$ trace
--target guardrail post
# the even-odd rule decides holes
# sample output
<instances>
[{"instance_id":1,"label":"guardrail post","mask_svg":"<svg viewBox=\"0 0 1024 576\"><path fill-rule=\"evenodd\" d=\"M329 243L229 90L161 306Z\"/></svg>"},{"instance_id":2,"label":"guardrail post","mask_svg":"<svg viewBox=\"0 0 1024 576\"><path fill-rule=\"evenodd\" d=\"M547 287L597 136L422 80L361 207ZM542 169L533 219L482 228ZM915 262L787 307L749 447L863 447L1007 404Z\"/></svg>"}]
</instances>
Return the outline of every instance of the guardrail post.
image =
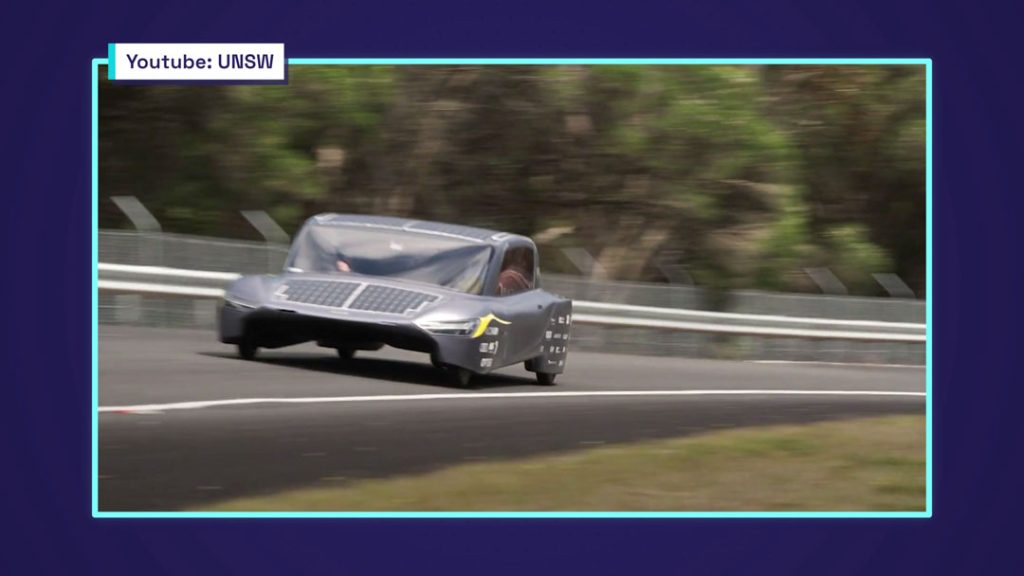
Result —
<instances>
[{"instance_id":1,"label":"guardrail post","mask_svg":"<svg viewBox=\"0 0 1024 576\"><path fill-rule=\"evenodd\" d=\"M804 270L824 294L845 296L849 295L848 289L829 268L822 267L820 268L805 268ZM821 356L827 354L828 343L824 341L815 342L813 341L797 341L796 346L805 354Z\"/></svg>"},{"instance_id":2,"label":"guardrail post","mask_svg":"<svg viewBox=\"0 0 1024 576\"><path fill-rule=\"evenodd\" d=\"M579 271L586 277L606 279L608 276L602 265L585 249L578 247L570 247L566 248L562 248L562 252Z\"/></svg>"},{"instance_id":3,"label":"guardrail post","mask_svg":"<svg viewBox=\"0 0 1024 576\"><path fill-rule=\"evenodd\" d=\"M138 263L146 265L162 265L164 260L162 234L162 226L152 213L134 196L111 196L111 201L122 211L132 224L135 229L139 239ZM122 294L114 297L115 315L119 322L127 324L137 324L142 322L144 309L142 296L132 294Z\"/></svg>"},{"instance_id":4,"label":"guardrail post","mask_svg":"<svg viewBox=\"0 0 1024 576\"><path fill-rule=\"evenodd\" d=\"M560 250L588 281L582 292L584 299L592 299L603 300L612 299L609 294L604 291L600 294L595 294L593 278L608 279L607 271L587 250L581 247L567 247ZM608 347L609 342L616 335L608 329L603 327L592 327L587 330L593 334L590 338L592 345L604 349ZM579 294L574 297L579 300Z\"/></svg>"},{"instance_id":5,"label":"guardrail post","mask_svg":"<svg viewBox=\"0 0 1024 576\"><path fill-rule=\"evenodd\" d=\"M158 233L162 231L162 228L158 221L146 207L135 196L114 196L110 198L114 203L129 219L137 230L141 232L151 232Z\"/></svg>"},{"instance_id":6,"label":"guardrail post","mask_svg":"<svg viewBox=\"0 0 1024 576\"><path fill-rule=\"evenodd\" d=\"M278 261L273 249L273 244L281 244L287 246L290 242L290 237L281 226L277 224L267 212L260 210L240 211L243 216L263 237L267 244L267 254L268 272L279 272L284 264Z\"/></svg>"},{"instance_id":7,"label":"guardrail post","mask_svg":"<svg viewBox=\"0 0 1024 576\"><path fill-rule=\"evenodd\" d=\"M808 275L818 286L824 294L839 295L848 295L849 293L847 288L829 268L805 268L804 270Z\"/></svg>"},{"instance_id":8,"label":"guardrail post","mask_svg":"<svg viewBox=\"0 0 1024 576\"><path fill-rule=\"evenodd\" d=\"M670 307L677 308L694 307L691 294L684 293L683 289L693 289L696 283L684 265L679 263L684 251L677 249L659 251L656 255L654 261L655 266L663 275L671 286L685 286L686 288L670 292L667 300ZM704 345L708 338L691 333L673 332L665 338L671 342L673 352L677 353L681 350L692 351ZM743 345L746 339L740 337L740 345Z\"/></svg>"},{"instance_id":9,"label":"guardrail post","mask_svg":"<svg viewBox=\"0 0 1024 576\"><path fill-rule=\"evenodd\" d=\"M912 299L917 297L913 291L897 274L891 273L877 273L871 275L887 292L892 298L908 298Z\"/></svg>"},{"instance_id":10,"label":"guardrail post","mask_svg":"<svg viewBox=\"0 0 1024 576\"><path fill-rule=\"evenodd\" d=\"M154 241L140 243L141 250L139 255L140 263L150 265L159 265L163 264L162 246L159 236L162 232L162 228L159 222L147 208L135 196L112 196L111 200L126 216L132 224L141 239Z\"/></svg>"}]
</instances>

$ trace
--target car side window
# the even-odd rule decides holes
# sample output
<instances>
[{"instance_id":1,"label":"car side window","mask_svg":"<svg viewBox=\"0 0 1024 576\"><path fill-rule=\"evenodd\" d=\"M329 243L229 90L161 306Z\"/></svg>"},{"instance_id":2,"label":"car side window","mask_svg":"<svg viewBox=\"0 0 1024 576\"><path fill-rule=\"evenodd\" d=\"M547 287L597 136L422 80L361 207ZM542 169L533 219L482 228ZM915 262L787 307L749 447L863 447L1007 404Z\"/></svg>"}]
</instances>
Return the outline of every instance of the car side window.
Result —
<instances>
[{"instance_id":1,"label":"car side window","mask_svg":"<svg viewBox=\"0 0 1024 576\"><path fill-rule=\"evenodd\" d=\"M498 279L498 296L505 296L531 290L535 287L534 270L534 251L527 247L518 247L507 250L504 257Z\"/></svg>"}]
</instances>

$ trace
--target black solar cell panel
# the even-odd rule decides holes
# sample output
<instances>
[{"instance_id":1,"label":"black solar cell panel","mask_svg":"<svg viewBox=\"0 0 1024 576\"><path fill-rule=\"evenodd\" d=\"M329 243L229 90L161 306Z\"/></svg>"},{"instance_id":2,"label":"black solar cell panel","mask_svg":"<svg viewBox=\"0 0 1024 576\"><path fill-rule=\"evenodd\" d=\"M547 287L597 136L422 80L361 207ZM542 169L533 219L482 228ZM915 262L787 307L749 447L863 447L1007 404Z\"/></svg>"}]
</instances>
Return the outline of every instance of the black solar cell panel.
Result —
<instances>
[{"instance_id":1,"label":"black solar cell panel","mask_svg":"<svg viewBox=\"0 0 1024 576\"><path fill-rule=\"evenodd\" d=\"M368 285L355 299L349 306L350 309L395 314L404 314L410 311L414 311L429 303L434 302L438 297L434 295L416 291L376 285Z\"/></svg>"},{"instance_id":2,"label":"black solar cell panel","mask_svg":"<svg viewBox=\"0 0 1024 576\"><path fill-rule=\"evenodd\" d=\"M371 284L364 287L346 307L346 302L355 294L361 283L344 281L316 280L305 280L297 279L288 281L279 296L285 301L329 307L401 315L418 310L423 306L437 300L438 296L418 291Z\"/></svg>"},{"instance_id":3,"label":"black solar cell panel","mask_svg":"<svg viewBox=\"0 0 1024 576\"><path fill-rule=\"evenodd\" d=\"M340 308L358 287L360 283L352 282L343 282L324 280L291 280L286 285L286 289L281 296L284 299L293 302Z\"/></svg>"}]
</instances>

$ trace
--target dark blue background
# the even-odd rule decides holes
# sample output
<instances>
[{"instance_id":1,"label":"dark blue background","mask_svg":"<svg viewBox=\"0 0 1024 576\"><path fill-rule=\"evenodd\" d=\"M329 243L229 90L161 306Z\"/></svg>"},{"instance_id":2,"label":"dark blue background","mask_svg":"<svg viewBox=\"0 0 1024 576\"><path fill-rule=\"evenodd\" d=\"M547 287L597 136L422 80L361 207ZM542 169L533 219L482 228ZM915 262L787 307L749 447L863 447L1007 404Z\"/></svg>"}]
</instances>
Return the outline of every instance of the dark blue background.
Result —
<instances>
[{"instance_id":1,"label":"dark blue background","mask_svg":"<svg viewBox=\"0 0 1024 576\"><path fill-rule=\"evenodd\" d=\"M597 0L573 7L554 1L476 2L340 5L320 1L306 10L295 4L179 2L162 6L137 1L100 9L80 2L49 6L42 2L17 3L5 9L2 179L4 281L2 442L4 446L1 573L227 573L365 573L382 569L429 573L458 562L466 573L521 573L536 569L628 575L640 571L712 573L1019 573L1021 428L1017 425L1021 402L1021 266L1019 64L1009 51L1020 44L1021 4L912 2L724 1L608 4ZM934 383L935 433L934 518L927 520L447 520L96 520L90 517L89 403L90 399L90 59L106 55L106 42L286 42L289 56L660 57L929 57L934 59Z\"/></svg>"}]
</instances>

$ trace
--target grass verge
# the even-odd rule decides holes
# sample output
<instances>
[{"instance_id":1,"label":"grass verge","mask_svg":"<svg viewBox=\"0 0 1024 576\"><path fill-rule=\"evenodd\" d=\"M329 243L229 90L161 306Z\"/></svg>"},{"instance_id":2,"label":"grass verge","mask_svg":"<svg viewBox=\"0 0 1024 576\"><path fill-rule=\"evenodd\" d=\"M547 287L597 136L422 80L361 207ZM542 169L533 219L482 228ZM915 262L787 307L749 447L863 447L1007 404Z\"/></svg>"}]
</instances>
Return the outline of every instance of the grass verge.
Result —
<instances>
[{"instance_id":1,"label":"grass verge","mask_svg":"<svg viewBox=\"0 0 1024 576\"><path fill-rule=\"evenodd\" d=\"M891 511L922 511L925 506L925 416L893 416L799 425L736 429L683 438L600 447L564 454L460 465L425 474L387 479L360 481L337 487L310 487L266 496L235 499L203 509L223 511Z\"/></svg>"}]
</instances>

